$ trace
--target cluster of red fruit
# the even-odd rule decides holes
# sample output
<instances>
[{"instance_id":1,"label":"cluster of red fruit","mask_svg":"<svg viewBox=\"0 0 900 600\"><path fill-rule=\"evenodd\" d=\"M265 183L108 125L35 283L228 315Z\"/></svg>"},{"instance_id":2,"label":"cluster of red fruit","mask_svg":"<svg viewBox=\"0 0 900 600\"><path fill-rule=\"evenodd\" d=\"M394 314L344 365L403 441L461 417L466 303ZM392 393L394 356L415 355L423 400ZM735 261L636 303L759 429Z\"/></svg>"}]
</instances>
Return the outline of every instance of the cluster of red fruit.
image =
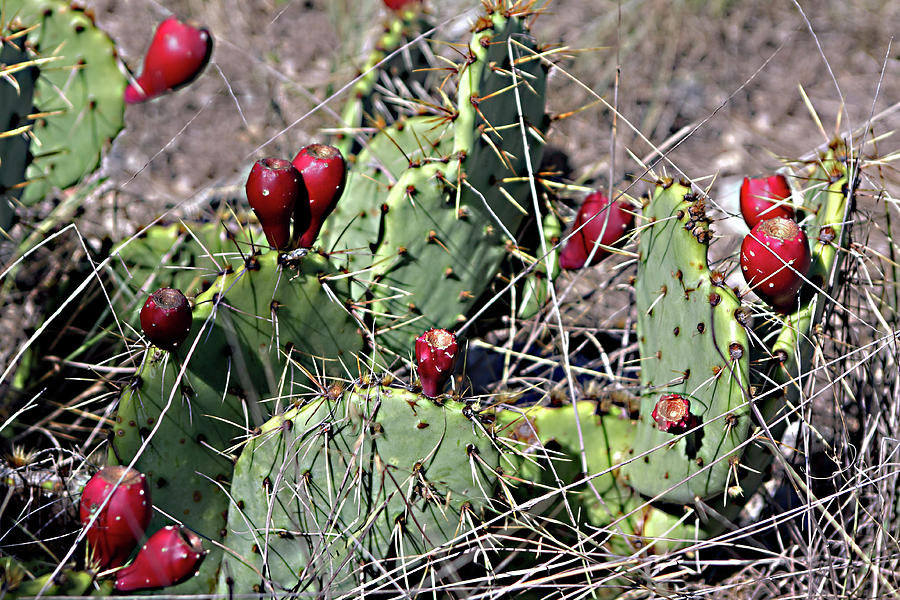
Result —
<instances>
[{"instance_id":1,"label":"cluster of red fruit","mask_svg":"<svg viewBox=\"0 0 900 600\"><path fill-rule=\"evenodd\" d=\"M145 475L127 467L112 466L103 468L88 481L83 490L80 502L80 518L88 545L90 558L94 566L102 570L120 567L125 563L138 543L143 537L152 517L150 490ZM120 591L157 589L182 583L194 575L207 554L198 535L184 527L166 526L155 533L144 543L132 563L115 572L115 588Z\"/></svg>"},{"instance_id":2,"label":"cluster of red fruit","mask_svg":"<svg viewBox=\"0 0 900 600\"><path fill-rule=\"evenodd\" d=\"M264 158L253 166L246 184L246 190L249 202L257 216L270 245L279 250L310 247L316 239L325 219L334 209L343 191L346 178L346 164L339 150L323 144L312 144L301 149L292 162L277 158ZM174 350L189 336L192 320L191 304L179 289L160 288L148 297L140 313L140 323L145 336L151 343L165 350ZM291 223L293 219L293 233L291 237Z\"/></svg>"},{"instance_id":3,"label":"cluster of red fruit","mask_svg":"<svg viewBox=\"0 0 900 600\"><path fill-rule=\"evenodd\" d=\"M786 179L781 174L757 179L745 178L740 193L740 205L742 214L751 231L743 241L740 254L741 269L745 279L759 297L779 312L788 313L798 308L798 295L811 264L811 253L807 237L794 220L794 211L789 201L791 193Z\"/></svg>"},{"instance_id":4,"label":"cluster of red fruit","mask_svg":"<svg viewBox=\"0 0 900 600\"><path fill-rule=\"evenodd\" d=\"M346 162L340 151L332 146L315 143L301 149L292 161L279 158L264 158L255 163L246 182L247 198L259 221L270 245L277 250L311 247L317 237L324 221L334 209L343 192L347 174ZM291 222L293 218L293 236L291 236Z\"/></svg>"},{"instance_id":5,"label":"cluster of red fruit","mask_svg":"<svg viewBox=\"0 0 900 600\"><path fill-rule=\"evenodd\" d=\"M751 231L742 244L740 260L742 271L747 282L758 296L780 312L790 312L797 309L799 292L811 264L811 255L807 237L794 220L794 211L789 201L791 193L786 179L781 174L757 179L745 178L740 193L741 212ZM572 270L597 263L609 254L609 248L620 241L633 224L634 212L621 200L612 202L601 192L597 191L588 195L579 209L569 235L559 255L560 268Z\"/></svg>"}]
</instances>

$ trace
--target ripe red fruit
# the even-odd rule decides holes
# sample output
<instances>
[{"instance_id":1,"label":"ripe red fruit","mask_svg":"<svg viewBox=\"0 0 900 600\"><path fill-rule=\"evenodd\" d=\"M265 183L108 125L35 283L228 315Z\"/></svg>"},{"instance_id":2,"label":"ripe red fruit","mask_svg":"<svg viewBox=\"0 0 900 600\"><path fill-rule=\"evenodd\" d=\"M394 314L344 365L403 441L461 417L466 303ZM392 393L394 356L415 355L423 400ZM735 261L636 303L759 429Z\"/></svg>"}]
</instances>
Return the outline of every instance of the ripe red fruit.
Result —
<instances>
[{"instance_id":1,"label":"ripe red fruit","mask_svg":"<svg viewBox=\"0 0 900 600\"><path fill-rule=\"evenodd\" d=\"M752 230L760 221L777 217L794 220L794 212L793 207L785 201L790 198L791 192L787 181L783 175L774 175L766 178L745 178L740 191L740 205L742 216L747 224Z\"/></svg>"},{"instance_id":2,"label":"ripe red fruit","mask_svg":"<svg viewBox=\"0 0 900 600\"><path fill-rule=\"evenodd\" d=\"M415 4L420 2L420 0L384 0L384 4L390 9L395 10L400 10L404 8L408 5Z\"/></svg>"},{"instance_id":3,"label":"ripe red fruit","mask_svg":"<svg viewBox=\"0 0 900 600\"><path fill-rule=\"evenodd\" d=\"M690 401L678 394L668 394L661 397L657 402L652 412L651 416L656 423L660 431L667 432L677 435L681 434L699 425L699 419L690 413Z\"/></svg>"},{"instance_id":4,"label":"ripe red fruit","mask_svg":"<svg viewBox=\"0 0 900 600\"><path fill-rule=\"evenodd\" d=\"M456 338L453 334L443 329L430 329L417 338L415 344L416 369L425 395L432 398L440 395L446 383L452 374L458 350L458 346Z\"/></svg>"},{"instance_id":5,"label":"ripe red fruit","mask_svg":"<svg viewBox=\"0 0 900 600\"><path fill-rule=\"evenodd\" d=\"M198 76L208 62L212 51L213 41L209 31L191 22L183 23L174 17L169 17L158 26L145 57L142 73L136 80L136 84L129 84L125 91L125 102L131 104L145 101L188 84Z\"/></svg>"},{"instance_id":6,"label":"ripe red fruit","mask_svg":"<svg viewBox=\"0 0 900 600\"><path fill-rule=\"evenodd\" d=\"M182 583L196 574L199 567L208 551L203 549L201 537L184 527L166 526L152 535L140 550L133 563L119 571L116 576L115 589L119 591L147 590L166 587Z\"/></svg>"},{"instance_id":7,"label":"ripe red fruit","mask_svg":"<svg viewBox=\"0 0 900 600\"><path fill-rule=\"evenodd\" d=\"M779 311L786 312L796 308L796 297L803 283L803 278L811 266L811 254L807 237L795 222L781 217L777 217L759 222L744 239L741 247L740 264L745 279L759 297Z\"/></svg>"},{"instance_id":8,"label":"ripe red fruit","mask_svg":"<svg viewBox=\"0 0 900 600\"><path fill-rule=\"evenodd\" d=\"M143 536L152 516L152 508L149 485L144 474L123 466L109 466L103 468L90 479L83 489L79 509L81 525L87 527L96 512L101 511L93 524L86 531L85 536L94 561L103 569L121 566L127 559L136 545ZM109 497L105 507L100 508Z\"/></svg>"},{"instance_id":9,"label":"ripe red fruit","mask_svg":"<svg viewBox=\"0 0 900 600\"><path fill-rule=\"evenodd\" d=\"M340 151L336 147L315 143L302 148L291 162L301 174L308 199L308 216L299 214L301 210L305 212L307 207L298 202L298 208L295 217L294 237L297 242L296 247L309 248L315 242L324 221L334 209L343 192L347 172L346 163ZM308 224L303 228L303 222L308 217Z\"/></svg>"},{"instance_id":10,"label":"ripe red fruit","mask_svg":"<svg viewBox=\"0 0 900 600\"><path fill-rule=\"evenodd\" d=\"M190 331L192 320L192 314L191 307L187 299L180 290L169 288L160 288L149 296L140 312L140 321L142 330L149 341L158 347L172 351L186 339Z\"/></svg>"},{"instance_id":11,"label":"ripe red fruit","mask_svg":"<svg viewBox=\"0 0 900 600\"><path fill-rule=\"evenodd\" d=\"M569 270L579 269L586 265L589 256L596 243L609 246L620 240L633 223L634 217L627 204L621 201L612 202L599 190L588 195L579 209L572 230L576 232L567 240L559 256L560 267ZM609 253L602 248L597 248L590 264L596 264Z\"/></svg>"},{"instance_id":12,"label":"ripe red fruit","mask_svg":"<svg viewBox=\"0 0 900 600\"><path fill-rule=\"evenodd\" d=\"M292 216L298 203L303 203L303 187L300 173L289 161L277 158L264 158L255 163L246 182L246 192L249 203L260 221L269 244L276 249L286 249L290 241L290 226Z\"/></svg>"}]
</instances>

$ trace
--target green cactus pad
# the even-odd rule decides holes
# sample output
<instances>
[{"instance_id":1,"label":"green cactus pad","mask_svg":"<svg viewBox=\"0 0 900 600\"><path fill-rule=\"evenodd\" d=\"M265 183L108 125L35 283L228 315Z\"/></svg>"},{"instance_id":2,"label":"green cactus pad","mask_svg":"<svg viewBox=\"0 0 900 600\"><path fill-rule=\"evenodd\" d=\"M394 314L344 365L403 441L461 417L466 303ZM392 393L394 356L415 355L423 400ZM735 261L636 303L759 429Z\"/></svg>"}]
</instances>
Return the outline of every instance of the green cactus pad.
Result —
<instances>
[{"instance_id":1,"label":"green cactus pad","mask_svg":"<svg viewBox=\"0 0 900 600\"><path fill-rule=\"evenodd\" d=\"M644 212L644 222L640 231L638 269L635 289L641 368L642 398L634 449L636 459L622 469L630 485L643 494L673 503L687 504L722 493L727 485L736 485L731 461L737 461L749 427L748 407L750 350L747 332L739 320L741 304L732 291L723 285L724 276L714 276L707 263L708 223L705 216L705 198L692 193L687 187L669 180L658 185ZM659 430L650 415L661 395L677 393L690 400L691 413L700 419L701 428L681 437Z\"/></svg>"},{"instance_id":2,"label":"green cactus pad","mask_svg":"<svg viewBox=\"0 0 900 600\"><path fill-rule=\"evenodd\" d=\"M608 407L583 399L577 407L590 483L569 488L568 498L576 518L583 518L593 526L608 532L602 541L615 555L627 556L652 542L656 553L662 553L705 535L690 523L684 524L675 516L644 502L625 482L618 466L631 457L636 426L625 407L613 405ZM517 477L531 483L521 484L519 493L524 499L538 496L585 479L575 416L575 406L570 404L556 407L534 406L518 411L508 410L498 411L496 432L510 441L515 451L504 456L500 464ZM552 497L544 511L551 506L558 508L558 498ZM552 518L568 520L561 510Z\"/></svg>"},{"instance_id":3,"label":"green cactus pad","mask_svg":"<svg viewBox=\"0 0 900 600\"><path fill-rule=\"evenodd\" d=\"M421 32L427 30L431 25L420 11L404 11L387 23L361 71L363 75L352 88L351 95L342 113L342 126L352 131L362 127L391 124L397 119L402 110L394 101L399 99L408 100L410 91L414 94L417 88L424 89L431 71L430 53L425 50L425 41L411 43ZM355 133L347 132L334 143L346 158L355 155L359 146Z\"/></svg>"},{"instance_id":4,"label":"green cactus pad","mask_svg":"<svg viewBox=\"0 0 900 600\"><path fill-rule=\"evenodd\" d=\"M535 405L521 411L505 410L498 413L498 433L516 442L519 447L521 463L517 463L517 475L529 481L544 483L548 485L568 484L583 477L574 405L551 407ZM621 505L622 500L630 496L631 492L612 467L627 459L634 434L635 424L619 406L605 414L601 414L596 403L585 400L577 404L579 421L584 433L586 457L589 475L609 471L592 479L593 488L606 500L617 506ZM528 458L540 458L540 447L551 448L565 457L553 461L553 468L549 469L540 462L533 462ZM591 522L609 522L608 514L604 517L590 518Z\"/></svg>"},{"instance_id":5,"label":"green cactus pad","mask_svg":"<svg viewBox=\"0 0 900 600\"><path fill-rule=\"evenodd\" d=\"M209 288L217 277L229 269L241 269L246 257L253 253L254 243L265 239L260 230L243 224L237 225L214 222L187 226L180 224L151 226L135 238L127 241L115 249L107 270L117 291L114 301L118 314L133 313L134 317L147 295L160 287L178 288L188 296L195 296Z\"/></svg>"},{"instance_id":6,"label":"green cactus pad","mask_svg":"<svg viewBox=\"0 0 900 600\"><path fill-rule=\"evenodd\" d=\"M517 302L516 314L519 319L528 319L535 315L549 302L551 295L548 288L547 265L549 261L551 278L555 280L560 271L557 250L551 250L546 258L541 257L540 248L537 248L537 256L526 256L525 263L529 266L533 264L535 268L522 278L521 283L517 288L519 295ZM561 222L552 211L543 217L541 225L548 247L557 244L562 232ZM515 258L509 256L508 261L518 260L522 256L519 252Z\"/></svg>"},{"instance_id":7,"label":"green cactus pad","mask_svg":"<svg viewBox=\"0 0 900 600\"><path fill-rule=\"evenodd\" d=\"M435 118L416 117L400 120L373 137L357 157L354 168L348 174L347 186L341 200L330 217L326 221L320 235L320 245L330 251L340 250L342 254L334 256L335 261L340 262L350 270L364 269L372 265L373 259L372 249L377 247L383 223L383 213L389 207L385 202L392 185L414 164L422 164L443 159L452 149L452 131ZM359 278L366 280L373 276L364 272Z\"/></svg>"},{"instance_id":8,"label":"green cactus pad","mask_svg":"<svg viewBox=\"0 0 900 600\"><path fill-rule=\"evenodd\" d=\"M33 95L38 72L38 68L27 68L16 70L30 58L24 48L24 37L7 39L0 36L0 74L4 75L0 80L0 135L0 185L0 237L13 223L16 203L20 197L29 157L29 139L26 132L16 135L10 133L30 125L30 120L26 117L33 112Z\"/></svg>"},{"instance_id":9,"label":"green cactus pad","mask_svg":"<svg viewBox=\"0 0 900 600\"><path fill-rule=\"evenodd\" d=\"M229 548L221 568L219 594L284 593L289 590L303 594L348 591L396 568L410 568L408 584L429 583L411 566L423 555L436 556L443 544L450 546L487 513L497 476L498 452L469 406L447 399L441 404L404 389L376 385L353 387L345 391L338 387L272 420L246 445L235 467L225 545Z\"/></svg>"},{"instance_id":10,"label":"green cactus pad","mask_svg":"<svg viewBox=\"0 0 900 600\"><path fill-rule=\"evenodd\" d=\"M135 467L146 473L154 489L155 504L204 536L217 540L225 523L224 515L228 500L220 485L230 479L232 445L286 403L285 396L302 393L315 385L309 375L345 372L344 364L354 368L363 342L356 323L342 304L333 301L326 288L346 298L346 279L329 280L332 271L324 257L313 254L301 260L299 267L281 267L276 252L249 257L246 265L216 279L212 287L195 299L191 335L175 355L152 349L147 352L135 381L124 392L114 428L112 459L128 464L140 451ZM181 590L212 590L217 558L211 557L204 565L201 576L182 585ZM149 438L149 445L141 452L141 445ZM183 364L185 368L183 379L178 376Z\"/></svg>"},{"instance_id":11,"label":"green cactus pad","mask_svg":"<svg viewBox=\"0 0 900 600\"><path fill-rule=\"evenodd\" d=\"M84 596L95 579L95 574L87 571L76 571L69 569L62 570L55 578L51 578L51 573L32 579L27 579L29 568L10 557L0 557L0 588L5 599L14 600L19 598L36 597L40 592L42 596ZM99 584L97 595L109 595L112 590L112 582L107 581Z\"/></svg>"},{"instance_id":12,"label":"green cactus pad","mask_svg":"<svg viewBox=\"0 0 900 600\"><path fill-rule=\"evenodd\" d=\"M520 93L524 123L540 126L543 122L545 73L538 60L516 64L518 87L499 92L513 84L513 77L502 75L509 66L506 41L513 38L525 43L522 26L517 20L495 19L493 28L487 28L475 35L469 49L477 59L460 76L458 115L454 124L454 154L447 163L432 163L406 172L388 194L382 239L375 258L383 286L375 292L384 299L378 310L400 317L400 322L415 323L408 328L391 329L384 337L389 347L404 348L410 334L433 326L450 327L462 322L483 290L491 283L531 204L526 168L527 158L517 117L515 93ZM529 136L530 163L536 167L543 145ZM395 290L411 292L399 298Z\"/></svg>"},{"instance_id":13,"label":"green cactus pad","mask_svg":"<svg viewBox=\"0 0 900 600\"><path fill-rule=\"evenodd\" d=\"M7 0L4 4L4 16L25 27L36 27L27 35L27 42L35 57L57 59L40 65L40 73L35 84L32 113L41 115L34 123L30 150L32 158L26 172L28 183L21 197L23 203L30 204L43 198L52 187L65 188L75 183L98 166L102 152L123 126L124 112L123 94L126 82L117 65L115 47L107 35L96 27L90 14L61 0Z\"/></svg>"},{"instance_id":14,"label":"green cactus pad","mask_svg":"<svg viewBox=\"0 0 900 600\"><path fill-rule=\"evenodd\" d=\"M812 299L793 314L786 317L784 326L772 347L773 352L783 352L787 359L782 373L792 373L796 376L798 365L806 362L802 356L808 358L812 346L804 341L812 323L818 323L826 305L831 301L820 292L828 293L834 299L840 279L837 275L840 261L844 253L839 250L847 245L846 228L847 212L851 207L850 199L857 183L849 184L848 169L851 160L846 145L839 140L832 143L828 151L813 163L815 168L805 185L803 211L810 216L802 222L806 229L811 248L812 262L807 277L812 286L807 286L807 296L812 295Z\"/></svg>"},{"instance_id":15,"label":"green cactus pad","mask_svg":"<svg viewBox=\"0 0 900 600\"><path fill-rule=\"evenodd\" d=\"M521 19L498 10L480 20L469 46L469 55L458 76L457 105L444 114L403 119L376 135L358 158L343 200L323 232L323 244L330 250L346 252L348 270L364 270L359 278L374 282L368 292L380 301L373 305L380 342L397 353L406 354L411 339L429 327L453 327L464 320L482 292L492 281L532 204L526 166L529 160L536 169L543 146L540 134L533 133L544 125L544 91L547 71L533 53L534 45ZM526 124L527 152L520 123Z\"/></svg>"}]
</instances>

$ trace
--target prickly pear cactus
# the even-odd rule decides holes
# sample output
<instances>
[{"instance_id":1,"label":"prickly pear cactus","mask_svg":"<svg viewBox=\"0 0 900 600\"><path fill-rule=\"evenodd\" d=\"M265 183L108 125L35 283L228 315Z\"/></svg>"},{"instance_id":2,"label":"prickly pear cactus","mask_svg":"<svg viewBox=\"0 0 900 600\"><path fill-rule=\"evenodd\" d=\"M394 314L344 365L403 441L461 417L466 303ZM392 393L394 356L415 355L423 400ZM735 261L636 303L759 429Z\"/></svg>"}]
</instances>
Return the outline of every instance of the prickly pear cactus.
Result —
<instances>
[{"instance_id":1,"label":"prickly pear cactus","mask_svg":"<svg viewBox=\"0 0 900 600\"><path fill-rule=\"evenodd\" d=\"M362 148L356 137L367 127L383 126L397 120L404 109L396 100L405 99L424 92L432 64L432 56L424 41L414 41L418 35L427 30L430 25L422 11L408 11L394 12L381 33L360 72L361 76L350 92L351 96L341 115L344 131L334 143L344 156L356 156Z\"/></svg>"},{"instance_id":2,"label":"prickly pear cactus","mask_svg":"<svg viewBox=\"0 0 900 600\"><path fill-rule=\"evenodd\" d=\"M405 389L364 383L322 389L307 375L356 373L382 347L405 356L415 336L429 326L462 323L509 254L531 263L512 240L532 203L526 174L539 158L540 142L531 134L543 125L544 68L525 47L535 48L516 12L499 2L478 23L457 83L457 102L441 113L401 117L368 140L356 157L343 198L323 229L320 254L258 252L252 234L222 235L219 224L203 225L188 237L176 227L153 229L119 253L134 275L129 293L150 293L171 263L186 270L176 281L197 294L191 336L177 353L147 352L139 374L122 399L112 448L119 462L134 463L158 486L179 492L160 495L160 508L229 550L214 549L198 577L177 591L231 594L368 589L385 569L419 574L420 557L455 546L494 506L498 484L504 503L534 492L564 499L552 515L576 529L586 521L604 532L603 544L619 555L651 545L659 553L709 535L703 525L671 507L722 496L740 464L757 464L756 449L743 452L751 432L751 385L762 378L751 370L750 311L708 264L707 247L711 237L704 198L674 180L661 181L644 208L635 291L642 377L640 408L593 404L498 412L493 426L471 407L448 399L441 406ZM805 208L815 257L810 279L820 290L833 281L848 193L845 162L836 146L814 176ZM788 316L769 353L785 358L783 372L793 373L811 325L821 319L822 296L813 290L801 312ZM687 397L699 427L680 436L659 430L650 416L659 397L673 392ZM522 310L535 311L545 287L539 279L526 287ZM499 475L498 466L520 483L513 493ZM762 409L769 415L778 406L769 400ZM574 426L577 409L584 447Z\"/></svg>"},{"instance_id":3,"label":"prickly pear cactus","mask_svg":"<svg viewBox=\"0 0 900 600\"><path fill-rule=\"evenodd\" d=\"M646 225L640 236L637 280L635 287L643 396L634 447L635 456L650 452L623 468L629 484L642 493L674 503L692 503L695 497L706 498L723 491L729 474L728 457L740 455L738 449L748 432L749 346L739 299L724 284L724 276L711 272L707 260L707 246L710 238L704 198L680 183L669 180L660 183L643 211ZM650 416L661 395L677 393L690 400L691 412L704 427L679 438L658 429Z\"/></svg>"},{"instance_id":4,"label":"prickly pear cactus","mask_svg":"<svg viewBox=\"0 0 900 600\"><path fill-rule=\"evenodd\" d=\"M603 532L602 542L617 555L628 556L640 548L652 547L654 553L660 553L705 536L704 532L679 517L647 503L627 484L619 466L631 457L636 427L628 406L582 399L577 405L533 406L520 410L498 411L495 432L505 440L510 450L501 459L501 466L524 482L517 493L519 503L549 493L549 500L532 512L547 513L556 508L554 518L567 522L577 529L586 521ZM576 423L580 423L585 445L584 472ZM561 492L553 492L566 488L567 509L559 510ZM572 486L581 479L584 483Z\"/></svg>"},{"instance_id":5,"label":"prickly pear cactus","mask_svg":"<svg viewBox=\"0 0 900 600\"><path fill-rule=\"evenodd\" d=\"M775 339L770 348L750 347L746 329L752 325L751 313L724 283L724 274L711 272L707 262L707 244L710 237L703 199L680 184L668 180L658 185L643 214L648 223L640 238L636 296L643 396L634 450L636 455L646 454L623 468L630 484L642 494L670 502L689 504L696 498L707 499L733 486L735 494L753 490L757 477L738 470L741 464L757 467L766 460L751 444L750 457L741 459L751 425L750 412L751 388L764 399L757 404L764 419L772 416L786 397L796 395L796 385L784 385L791 377L806 376L800 371L811 353L810 329L820 319L838 283L838 264L853 187L847 174L854 167L843 143L835 142L826 155L811 163L813 171L805 185L802 225L808 229L813 258L798 312L785 316L779 330L768 336L772 327L764 324L755 336L765 342ZM691 401L691 412L703 427L679 437L659 430L650 416L660 396L672 393L678 393ZM750 374L751 355L757 372Z\"/></svg>"},{"instance_id":6,"label":"prickly pear cactus","mask_svg":"<svg viewBox=\"0 0 900 600\"><path fill-rule=\"evenodd\" d=\"M32 112L34 88L38 72L36 68L25 67L29 59L24 47L24 32L17 36L0 37L0 112L0 158L0 193L0 228L7 232L13 221L15 203L21 194L28 159L29 139L24 133L29 126L28 115ZM15 135L17 131L24 134Z\"/></svg>"},{"instance_id":7,"label":"prickly pear cactus","mask_svg":"<svg viewBox=\"0 0 900 600\"><path fill-rule=\"evenodd\" d=\"M346 279L334 279L334 273L324 258L314 253L291 264L280 263L278 253L249 254L237 268L230 265L208 290L194 298L192 333L176 354L147 349L139 371L121 400L114 431L111 459L135 466L147 475L152 485L167 491L156 494L158 508L177 516L193 529L212 540L220 538L229 499L220 486L230 479L235 440L265 421L269 414L290 403L286 398L309 389L311 376L327 373L336 375L356 366L363 339L356 321L336 296L347 297ZM209 556L198 577L178 588L211 590L217 556Z\"/></svg>"},{"instance_id":8,"label":"prickly pear cactus","mask_svg":"<svg viewBox=\"0 0 900 600\"><path fill-rule=\"evenodd\" d=\"M239 251L242 261L226 268L195 301L193 331L176 355L147 354L136 380L122 397L113 446L117 461L134 464L158 484L185 492L164 496L162 510L182 514L186 496L193 499L185 523L216 540L224 529L222 515L227 497L218 486L230 473L229 456L240 448L231 444L310 385L309 375L357 372L363 340L362 323L349 307L374 306L375 347L381 342L405 354L412 339L430 323L453 323L471 307L481 288L492 278L523 215L514 201L528 185L516 177L524 172L526 158L515 95L520 95L524 124L542 124L545 71L531 53L519 51L510 40L533 46L517 13L499 2L479 24L470 46L471 55L459 74L460 107L454 116L403 119L371 140L358 159L339 207L345 219L336 214L327 220L321 247L339 249L327 258L314 254L288 257L272 252ZM159 228L120 251L126 265L130 259L141 279L156 281L165 269L154 270L152 257L179 233ZM209 557L199 579L180 588L207 590L216 556ZM428 321L409 325L416 306L429 316ZM356 217L360 211L376 211L374 226ZM528 143L536 163L541 143L532 138ZM178 260L179 249L171 247L165 255ZM344 273L334 272L328 262L342 265ZM388 539L380 528L373 540Z\"/></svg>"},{"instance_id":9,"label":"prickly pear cactus","mask_svg":"<svg viewBox=\"0 0 900 600\"><path fill-rule=\"evenodd\" d=\"M21 92L7 79L1 92L4 99L16 98L13 102L0 102L0 122L6 133L21 128L27 128L12 137L26 136L30 141L27 149L19 142L14 153L4 153L0 173L4 194L3 203L16 201L7 189L21 190L21 202L29 205L44 197L52 187L69 187L97 167L103 150L123 126L124 104L122 96L126 82L117 65L115 47L107 35L96 27L90 13L60 0L9 0L3 4L3 21L0 25L3 39L5 72L17 81L22 77ZM25 189L12 187L23 182L22 164L27 164L24 173ZM31 105L25 113L21 112L30 95ZM16 72L17 65L29 67ZM24 36L15 33L28 29ZM5 228L9 223L0 223Z\"/></svg>"},{"instance_id":10,"label":"prickly pear cactus","mask_svg":"<svg viewBox=\"0 0 900 600\"><path fill-rule=\"evenodd\" d=\"M351 271L366 270L362 278L375 281L366 292L378 301L372 306L381 343L396 352L404 352L411 335L432 326L447 327L463 322L476 300L493 278L531 204L527 166L537 167L542 149L541 135L535 135L544 125L544 96L546 69L531 51L536 48L521 20L529 12L526 4L510 9L501 1L479 20L458 74L456 102L442 107L433 115L402 119L380 132L357 157L356 167L349 177L345 196L322 233L323 246L343 253L344 266Z\"/></svg>"},{"instance_id":11,"label":"prickly pear cactus","mask_svg":"<svg viewBox=\"0 0 900 600\"><path fill-rule=\"evenodd\" d=\"M344 391L339 385L266 423L244 448L235 466L225 543L229 549L221 567L218 594L284 593L288 591L313 594L348 591L397 568L408 570L407 584L413 586L430 576L428 570L415 570L416 559L427 554L436 559L442 547L449 549L488 513L497 477L498 453L473 407L450 399L435 401L405 389L374 384L353 386Z\"/></svg>"}]
</instances>

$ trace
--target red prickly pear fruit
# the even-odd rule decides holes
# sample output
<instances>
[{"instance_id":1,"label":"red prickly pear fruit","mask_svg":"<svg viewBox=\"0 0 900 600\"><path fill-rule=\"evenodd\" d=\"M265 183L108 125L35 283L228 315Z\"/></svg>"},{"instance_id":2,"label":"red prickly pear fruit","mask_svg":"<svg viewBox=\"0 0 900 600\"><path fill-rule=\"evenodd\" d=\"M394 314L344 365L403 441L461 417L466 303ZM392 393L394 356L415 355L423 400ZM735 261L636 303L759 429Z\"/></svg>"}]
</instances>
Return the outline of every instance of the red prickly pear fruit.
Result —
<instances>
[{"instance_id":1,"label":"red prickly pear fruit","mask_svg":"<svg viewBox=\"0 0 900 600\"><path fill-rule=\"evenodd\" d=\"M416 339L415 346L416 369L422 386L423 392L427 397L434 398L441 394L446 383L452 374L458 351L458 346L456 338L453 334L443 329L430 329Z\"/></svg>"},{"instance_id":2,"label":"red prickly pear fruit","mask_svg":"<svg viewBox=\"0 0 900 600\"><path fill-rule=\"evenodd\" d=\"M87 527L94 515L100 512L93 524L86 530L85 535L92 556L102 569L117 567L125 563L132 551L143 536L152 516L152 508L149 485L144 474L123 466L109 466L103 468L90 479L82 491L79 509L81 525ZM105 507L101 507L108 497Z\"/></svg>"},{"instance_id":3,"label":"red prickly pear fruit","mask_svg":"<svg viewBox=\"0 0 900 600\"><path fill-rule=\"evenodd\" d=\"M579 209L572 229L575 233L570 236L559 255L560 267L567 270L579 269L585 266L592 250L596 242L607 247L620 240L633 223L634 215L629 209L627 204L620 201L612 202L599 190L588 195ZM597 264L609 253L602 248L597 248L590 264Z\"/></svg>"},{"instance_id":4,"label":"red prickly pear fruit","mask_svg":"<svg viewBox=\"0 0 900 600\"><path fill-rule=\"evenodd\" d=\"M690 401L679 394L666 394L659 399L652 412L651 417L657 424L659 430L677 435L684 433L699 424L699 419L690 413Z\"/></svg>"},{"instance_id":5,"label":"red prickly pear fruit","mask_svg":"<svg viewBox=\"0 0 900 600\"><path fill-rule=\"evenodd\" d=\"M193 22L182 23L176 17L169 17L158 26L145 57L142 71L135 83L129 83L125 91L125 102L131 104L146 101L188 84L198 76L209 60L213 45L213 40L209 31Z\"/></svg>"},{"instance_id":6,"label":"red prickly pear fruit","mask_svg":"<svg viewBox=\"0 0 900 600\"><path fill-rule=\"evenodd\" d=\"M298 212L295 216L294 238L297 240L296 247L309 248L314 243L325 220L335 208L343 192L347 173L346 163L340 151L332 146L315 143L302 148L291 162L301 174L308 199L308 215L299 216L299 210L305 211L307 207L298 202ZM308 224L303 228L303 221L308 217Z\"/></svg>"},{"instance_id":7,"label":"red prickly pear fruit","mask_svg":"<svg viewBox=\"0 0 900 600\"><path fill-rule=\"evenodd\" d=\"M151 343L166 350L174 350L188 337L192 322L192 311L188 300L180 290L169 288L160 288L149 296L140 312L140 323L144 334Z\"/></svg>"},{"instance_id":8,"label":"red prickly pear fruit","mask_svg":"<svg viewBox=\"0 0 900 600\"><path fill-rule=\"evenodd\" d=\"M203 548L202 539L195 533L184 527L166 526L152 535L143 546L132 563L117 573L115 583L115 589L122 592L163 588L182 583L196 574L208 551Z\"/></svg>"},{"instance_id":9,"label":"red prickly pear fruit","mask_svg":"<svg viewBox=\"0 0 900 600\"><path fill-rule=\"evenodd\" d=\"M811 254L807 236L794 221L779 216L759 222L744 239L741 248L740 261L742 272L746 281L760 298L781 312L788 312L796 307L797 302L796 298L811 264Z\"/></svg>"},{"instance_id":10,"label":"red prickly pear fruit","mask_svg":"<svg viewBox=\"0 0 900 600\"><path fill-rule=\"evenodd\" d=\"M384 4L391 10L398 11L403 9L410 5L419 3L422 0L384 0Z\"/></svg>"},{"instance_id":11,"label":"red prickly pear fruit","mask_svg":"<svg viewBox=\"0 0 900 600\"><path fill-rule=\"evenodd\" d=\"M766 178L744 178L740 191L740 206L742 215L749 228L754 228L760 221L778 217L794 220L794 212L793 207L785 201L791 197L791 191L784 175L774 175Z\"/></svg>"},{"instance_id":12,"label":"red prickly pear fruit","mask_svg":"<svg viewBox=\"0 0 900 600\"><path fill-rule=\"evenodd\" d=\"M246 183L246 192L249 203L258 218L269 243L274 249L286 249L290 241L290 225L297 203L303 203L303 189L301 175L289 160L275 158L265 158L256 162L252 168Z\"/></svg>"}]
</instances>

